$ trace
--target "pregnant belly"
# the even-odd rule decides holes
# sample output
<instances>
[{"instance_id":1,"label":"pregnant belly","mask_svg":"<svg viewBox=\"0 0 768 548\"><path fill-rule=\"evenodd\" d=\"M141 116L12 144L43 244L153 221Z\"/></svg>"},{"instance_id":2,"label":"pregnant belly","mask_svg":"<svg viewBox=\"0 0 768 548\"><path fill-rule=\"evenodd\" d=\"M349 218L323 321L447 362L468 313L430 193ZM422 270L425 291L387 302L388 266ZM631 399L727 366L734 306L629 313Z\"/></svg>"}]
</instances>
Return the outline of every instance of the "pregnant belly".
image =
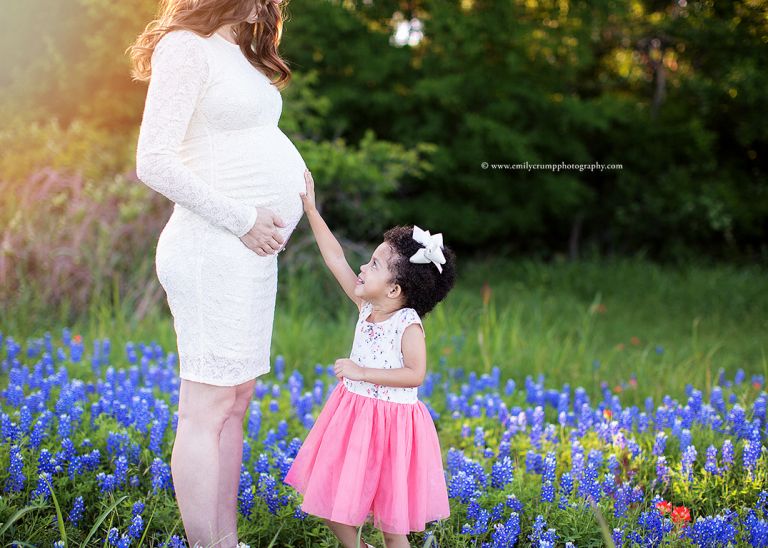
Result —
<instances>
[{"instance_id":1,"label":"pregnant belly","mask_svg":"<svg viewBox=\"0 0 768 548\"><path fill-rule=\"evenodd\" d=\"M214 185L231 196L244 199L254 205L261 206L282 201L289 197L298 199L298 192L305 190L303 173L306 167L304 160L290 139L275 125L231 132L221 135L216 143Z\"/></svg>"},{"instance_id":2,"label":"pregnant belly","mask_svg":"<svg viewBox=\"0 0 768 548\"><path fill-rule=\"evenodd\" d=\"M299 193L305 190L304 172L306 168L305 162L292 142L277 126L267 126L226 133L218 144L216 185L229 195L250 205L269 209L278 215L287 226L279 230L285 239L289 237L303 214L303 207Z\"/></svg>"},{"instance_id":3,"label":"pregnant belly","mask_svg":"<svg viewBox=\"0 0 768 548\"><path fill-rule=\"evenodd\" d=\"M197 142L182 151L186 163L222 193L250 206L269 209L279 216L285 226L277 229L286 243L304 213L299 193L305 190L304 172L306 165L296 147L276 125L221 133L213 136L213 151L209 143ZM276 256L261 257L247 247L237 236L222 228L214 226L177 204L158 245L158 251L169 247L194 248L208 255L220 255L223 264L232 265L232 261L244 261L242 268L269 269Z\"/></svg>"}]
</instances>

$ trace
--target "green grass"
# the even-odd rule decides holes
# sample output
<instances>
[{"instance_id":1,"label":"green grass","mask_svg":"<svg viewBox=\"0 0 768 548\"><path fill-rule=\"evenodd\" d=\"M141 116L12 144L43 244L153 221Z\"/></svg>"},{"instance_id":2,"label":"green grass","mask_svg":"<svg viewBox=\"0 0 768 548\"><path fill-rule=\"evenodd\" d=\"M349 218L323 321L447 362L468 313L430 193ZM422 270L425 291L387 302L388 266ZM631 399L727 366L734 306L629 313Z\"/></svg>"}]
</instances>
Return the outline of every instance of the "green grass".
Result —
<instances>
[{"instance_id":1,"label":"green grass","mask_svg":"<svg viewBox=\"0 0 768 548\"><path fill-rule=\"evenodd\" d=\"M640 260L626 259L611 261L550 264L528 261L495 261L466 265L460 270L457 286L443 303L424 319L431 368L443 357L449 367L463 367L483 373L498 365L504 377L513 377L519 383L528 375L545 374L548 385L570 383L572 387L581 385L594 395L603 380L614 386L628 379L633 372L637 377L638 396L626 391L622 398L625 403L640 404L645 397L680 396L688 382L707 390L720 367L732 376L739 367L749 374L768 374L768 275L758 268L706 267L666 268ZM317 363L329 364L350 352L356 312L325 268L318 264L298 270L288 267L281 270L271 355L285 355L288 367L307 372ZM72 324L72 330L88 339L110 337L115 349L121 349L126 341L156 341L168 349L176 348L173 326L164 301L139 322L133 321L132 305L114 297L94 303L86 317ZM27 319L21 310L2 321L3 331L18 336L40 336L46 328L56 334L61 330L63 313ZM490 302L484 307L482 292L484 282L491 288Z\"/></svg>"}]
</instances>

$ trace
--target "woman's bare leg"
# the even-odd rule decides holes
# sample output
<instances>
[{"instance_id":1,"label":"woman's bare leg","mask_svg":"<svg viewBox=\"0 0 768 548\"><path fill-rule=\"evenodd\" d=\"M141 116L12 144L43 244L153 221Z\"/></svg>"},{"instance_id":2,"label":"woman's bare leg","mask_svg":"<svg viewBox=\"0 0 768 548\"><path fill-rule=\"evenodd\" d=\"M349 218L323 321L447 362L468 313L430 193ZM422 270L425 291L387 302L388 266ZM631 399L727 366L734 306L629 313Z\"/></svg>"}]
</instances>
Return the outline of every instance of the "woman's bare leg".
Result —
<instances>
[{"instance_id":1,"label":"woman's bare leg","mask_svg":"<svg viewBox=\"0 0 768 548\"><path fill-rule=\"evenodd\" d=\"M182 379L179 394L178 420L171 460L171 470L175 492L189 546L217 546L217 506L219 475L219 437L223 426L230 414L236 399L236 388L217 386Z\"/></svg>"},{"instance_id":2,"label":"woman's bare leg","mask_svg":"<svg viewBox=\"0 0 768 548\"><path fill-rule=\"evenodd\" d=\"M237 499L243 450L243 420L251 400L256 378L236 386L236 399L231 415L224 423L219 441L219 467L218 516L219 536L222 540L221 548L236 547L238 542L237 529L238 512L237 507Z\"/></svg>"}]
</instances>

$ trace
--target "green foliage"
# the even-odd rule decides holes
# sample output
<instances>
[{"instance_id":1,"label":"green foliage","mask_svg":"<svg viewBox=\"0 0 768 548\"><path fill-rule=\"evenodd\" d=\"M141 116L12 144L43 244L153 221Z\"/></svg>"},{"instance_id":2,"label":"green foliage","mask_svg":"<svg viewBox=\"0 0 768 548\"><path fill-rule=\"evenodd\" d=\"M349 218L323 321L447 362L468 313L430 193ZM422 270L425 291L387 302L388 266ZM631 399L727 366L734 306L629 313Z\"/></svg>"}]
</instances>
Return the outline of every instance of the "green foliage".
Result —
<instances>
[{"instance_id":1,"label":"green foliage","mask_svg":"<svg viewBox=\"0 0 768 548\"><path fill-rule=\"evenodd\" d=\"M494 2L489 0L435 1L291 0L281 48L297 79L285 92L285 112L280 124L307 158L320 189L333 198L326 211L341 231L357 239L372 239L383 227L395 223L419 223L443 234L461 250L525 253L539 257L642 253L654 258L681 262L698 253L714 258L758 260L766 256L768 201L766 105L768 30L766 2L739 0L732 2L631 0L586 2L525 0ZM131 164L146 85L130 81L127 47L155 14L157 0L115 4L109 0L11 2L5 15L9 30L0 37L0 50L9 69L0 74L0 115L10 123L0 138L5 151L0 177L23 181L42 162L110 177ZM482 169L482 162L505 164L522 163L621 164L622 169L601 171ZM392 39L397 24L414 17L424 24L424 38L415 46L398 46ZM39 34L38 47L17 47ZM40 29L38 13L52 23Z\"/></svg>"}]
</instances>

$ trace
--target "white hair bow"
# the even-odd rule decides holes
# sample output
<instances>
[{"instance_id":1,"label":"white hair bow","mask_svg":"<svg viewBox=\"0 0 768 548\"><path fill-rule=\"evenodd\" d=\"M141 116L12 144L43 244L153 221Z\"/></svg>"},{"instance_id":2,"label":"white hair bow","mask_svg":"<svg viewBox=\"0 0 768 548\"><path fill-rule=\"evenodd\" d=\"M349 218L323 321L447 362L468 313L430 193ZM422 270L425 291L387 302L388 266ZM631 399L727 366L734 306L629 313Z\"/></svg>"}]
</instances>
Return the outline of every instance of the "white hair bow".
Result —
<instances>
[{"instance_id":1,"label":"white hair bow","mask_svg":"<svg viewBox=\"0 0 768 548\"><path fill-rule=\"evenodd\" d=\"M432 262L438 269L442 274L442 266L446 261L442 250L443 244L442 232L431 236L429 231L425 231L414 225L413 232L413 239L419 243L425 246L417 251L409 260L413 263L425 264Z\"/></svg>"}]
</instances>

